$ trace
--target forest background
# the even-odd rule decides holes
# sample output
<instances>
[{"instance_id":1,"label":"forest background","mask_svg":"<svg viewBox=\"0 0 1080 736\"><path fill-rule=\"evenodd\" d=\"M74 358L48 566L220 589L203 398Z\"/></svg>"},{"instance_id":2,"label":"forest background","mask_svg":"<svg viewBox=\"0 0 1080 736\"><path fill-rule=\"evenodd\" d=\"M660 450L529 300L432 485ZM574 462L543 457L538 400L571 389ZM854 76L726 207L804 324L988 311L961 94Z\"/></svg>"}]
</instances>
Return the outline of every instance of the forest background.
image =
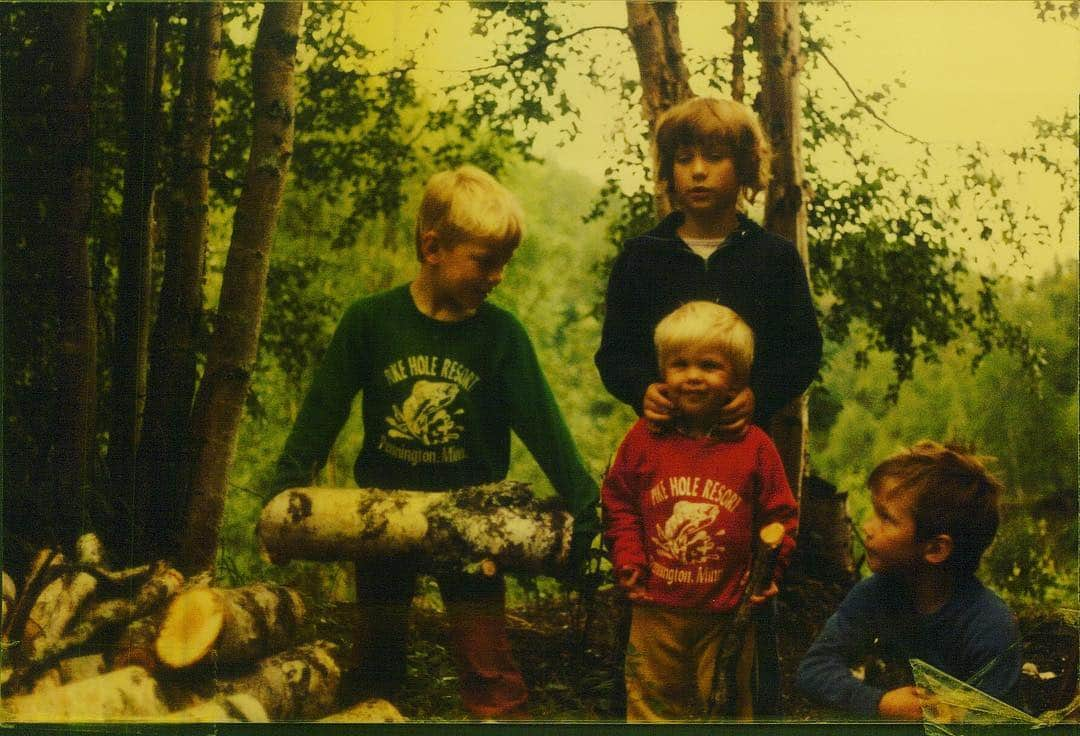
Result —
<instances>
[{"instance_id":1,"label":"forest background","mask_svg":"<svg viewBox=\"0 0 1080 736\"><path fill-rule=\"evenodd\" d=\"M279 169L280 213L245 211L249 149L259 146L258 61L252 53L262 5L98 4L71 21L63 7L4 6L3 46L4 554L15 567L43 543L68 542L83 528L101 530L117 554L139 559L173 543L188 552L208 537L190 533L192 446L169 446L170 421L153 416L155 347L170 344L190 360L184 427L197 434L200 398L226 330L226 258L255 218L267 223L265 305L247 304L236 314L263 315L238 399L234 455L220 462L220 529L209 529L211 562L227 585L261 578L289 581L320 602L351 596L347 567L298 563L276 569L258 558L253 529L272 467L338 316L353 299L405 281L416 272L411 220L425 178L438 169L469 161L492 171L523 200L529 231L493 301L520 315L585 459L598 478L634 415L604 392L593 367L607 270L622 238L654 217L639 74L622 3L396 3L309 3L286 56L295 48L295 112L276 111L292 161ZM962 439L992 457L1007 486L1005 522L982 568L985 579L1014 606L1074 607L1077 596L1077 91L1080 86L1078 3L895 4L832 3L802 5L802 142L807 185L810 270L826 340L826 363L809 394L810 471L838 486L856 523L868 510L865 475L881 458L920 438ZM732 27L739 4L679 3L683 52L695 93L732 95ZM209 128L184 92L208 8L223 14L204 205L179 204L192 131ZM205 218L184 340L162 343L170 298L170 257L192 212ZM362 435L354 413L318 483L347 486ZM65 98L58 59L80 43L90 72L79 94ZM513 586L515 606L562 596L559 583L543 578ZM551 491L524 449L515 445L511 476ZM91 330L72 342L71 295L88 294ZM751 102L760 74L752 25L742 75ZM89 291L73 287L69 244L79 239ZM75 385L70 366L90 363L89 379ZM922 58L946 44L949 66Z\"/></svg>"}]
</instances>

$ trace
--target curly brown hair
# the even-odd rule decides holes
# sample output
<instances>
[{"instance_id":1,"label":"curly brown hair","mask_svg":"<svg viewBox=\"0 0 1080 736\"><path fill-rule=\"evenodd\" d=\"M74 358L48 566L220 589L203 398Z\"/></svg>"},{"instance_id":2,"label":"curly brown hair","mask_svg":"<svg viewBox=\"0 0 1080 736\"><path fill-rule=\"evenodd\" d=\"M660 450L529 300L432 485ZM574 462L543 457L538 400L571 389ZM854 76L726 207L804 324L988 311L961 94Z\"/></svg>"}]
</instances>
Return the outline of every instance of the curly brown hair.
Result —
<instances>
[{"instance_id":1,"label":"curly brown hair","mask_svg":"<svg viewBox=\"0 0 1080 736\"><path fill-rule=\"evenodd\" d=\"M947 534L953 541L953 550L947 562L960 572L971 573L975 571L984 552L993 540L999 524L999 502L1004 489L1003 484L986 468L985 463L992 459L974 454L973 449L956 442L942 444L928 440L923 440L883 461L871 473L867 482L873 495L878 496L888 479L894 482L890 495L901 493L910 494L916 541L925 541L939 534Z\"/></svg>"}]
</instances>

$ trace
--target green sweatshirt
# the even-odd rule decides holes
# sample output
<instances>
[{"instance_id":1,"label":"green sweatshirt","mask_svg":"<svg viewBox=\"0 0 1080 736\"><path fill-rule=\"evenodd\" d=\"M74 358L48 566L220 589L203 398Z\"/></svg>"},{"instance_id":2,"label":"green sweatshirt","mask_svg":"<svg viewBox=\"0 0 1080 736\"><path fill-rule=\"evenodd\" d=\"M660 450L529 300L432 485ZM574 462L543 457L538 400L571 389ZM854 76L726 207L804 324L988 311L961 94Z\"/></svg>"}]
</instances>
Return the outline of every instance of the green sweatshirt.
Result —
<instances>
[{"instance_id":1,"label":"green sweatshirt","mask_svg":"<svg viewBox=\"0 0 1080 736\"><path fill-rule=\"evenodd\" d=\"M353 397L362 390L363 445L354 467L355 482L362 487L441 490L505 479L509 466L511 429L521 438L575 518L577 531L595 533L598 487L582 461L543 374L524 327L508 312L485 302L472 317L456 322L441 322L425 316L416 308L407 284L354 302L341 319L278 461L273 491L311 484L348 417Z\"/></svg>"}]
</instances>

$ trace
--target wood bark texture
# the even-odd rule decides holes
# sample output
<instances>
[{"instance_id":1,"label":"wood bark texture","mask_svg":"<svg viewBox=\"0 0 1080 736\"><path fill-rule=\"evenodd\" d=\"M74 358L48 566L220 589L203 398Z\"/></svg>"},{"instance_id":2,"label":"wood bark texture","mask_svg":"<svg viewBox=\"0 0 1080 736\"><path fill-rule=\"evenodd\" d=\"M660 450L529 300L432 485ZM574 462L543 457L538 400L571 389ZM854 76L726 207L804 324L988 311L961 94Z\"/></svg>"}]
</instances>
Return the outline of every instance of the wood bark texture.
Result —
<instances>
[{"instance_id":1,"label":"wood bark texture","mask_svg":"<svg viewBox=\"0 0 1080 736\"><path fill-rule=\"evenodd\" d=\"M240 199L236 210L212 344L194 406L192 425L195 458L181 554L181 569L188 572L210 569L216 556L228 468L234 454L237 435L255 363L264 302L272 235L281 204L293 144L295 97L295 59L303 3L298 2L266 3L258 30L252 64L255 118L251 152Z\"/></svg>"},{"instance_id":2,"label":"wood bark texture","mask_svg":"<svg viewBox=\"0 0 1080 736\"><path fill-rule=\"evenodd\" d=\"M806 202L804 197L805 181L801 148L801 103L798 84L801 65L800 46L799 3L788 0L779 2L760 3L756 20L762 67L761 116L773 150L772 175L766 194L764 228L790 239L795 245L805 265L808 269ZM805 397L799 397L775 414L769 430L780 453L793 493L799 499L806 463L808 417Z\"/></svg>"},{"instance_id":3,"label":"wood bark texture","mask_svg":"<svg viewBox=\"0 0 1080 736\"><path fill-rule=\"evenodd\" d=\"M749 33L749 13L747 3L743 0L737 0L734 4L734 18L731 30L733 42L733 48L731 57L732 69L732 100L742 103L745 95L745 57L744 53L745 43Z\"/></svg>"},{"instance_id":4,"label":"wood bark texture","mask_svg":"<svg viewBox=\"0 0 1080 736\"><path fill-rule=\"evenodd\" d=\"M115 315L115 358L112 375L112 421L109 435L108 462L114 498L130 498L135 489L135 454L138 441L145 389L151 297L151 203L157 178L158 112L155 108L157 80L157 20L154 9L150 4L133 3L125 5L126 41L124 93L124 117L128 143L124 173L123 196L120 219L120 250ZM133 518L131 527L138 529L139 520Z\"/></svg>"},{"instance_id":5,"label":"wood bark texture","mask_svg":"<svg viewBox=\"0 0 1080 736\"><path fill-rule=\"evenodd\" d=\"M372 699L360 702L348 708L321 719L320 722L344 723L398 723L407 721L393 704L383 699Z\"/></svg>"},{"instance_id":6,"label":"wood bark texture","mask_svg":"<svg viewBox=\"0 0 1080 736\"><path fill-rule=\"evenodd\" d=\"M371 559L406 553L417 554L420 564L430 570L460 569L463 565L491 559L499 569L530 571L551 571L567 559L574 519L565 511L541 510L527 485L506 481L447 492L309 487L290 489L274 497L264 508L257 527L259 541L271 560L281 562L292 559L329 560Z\"/></svg>"},{"instance_id":7,"label":"wood bark texture","mask_svg":"<svg viewBox=\"0 0 1080 736\"><path fill-rule=\"evenodd\" d=\"M60 673L62 683L68 684L104 674L107 670L104 655L100 653L93 653L64 659L58 662L57 668Z\"/></svg>"},{"instance_id":8,"label":"wood bark texture","mask_svg":"<svg viewBox=\"0 0 1080 736\"><path fill-rule=\"evenodd\" d=\"M142 719L159 718L168 712L160 696L156 681L140 667L128 667L59 687L50 687L38 693L4 699L0 707L5 720L23 722L43 721L48 722L97 722L137 718Z\"/></svg>"},{"instance_id":9,"label":"wood bark texture","mask_svg":"<svg viewBox=\"0 0 1080 736\"><path fill-rule=\"evenodd\" d=\"M220 696L196 705L170 713L164 720L184 723L207 722L215 723L226 722L238 722L261 723L268 722L269 718L264 707L255 697L244 693Z\"/></svg>"},{"instance_id":10,"label":"wood bark texture","mask_svg":"<svg viewBox=\"0 0 1080 736\"><path fill-rule=\"evenodd\" d=\"M259 583L232 589L208 588L186 591L175 597L168 608L155 645L159 661L171 668L190 667L209 658L217 665L226 666L251 662L287 648L296 639L305 615L304 605L296 591L277 585Z\"/></svg>"},{"instance_id":11,"label":"wood bark texture","mask_svg":"<svg viewBox=\"0 0 1080 736\"><path fill-rule=\"evenodd\" d=\"M50 113L50 124L57 152L52 201L49 210L55 231L52 245L57 252L58 356L56 371L57 396L64 397L56 417L53 460L56 475L55 518L59 538L71 538L78 524L75 514L86 488L96 405L97 325L88 246L92 185L90 92L92 65L88 35L90 4L68 3L50 6L54 37L49 47L55 50L57 103Z\"/></svg>"},{"instance_id":12,"label":"wood bark texture","mask_svg":"<svg viewBox=\"0 0 1080 736\"><path fill-rule=\"evenodd\" d=\"M0 629L6 621L9 611L13 610L17 594L17 591L13 580L6 572L2 572L2 612L0 612Z\"/></svg>"},{"instance_id":13,"label":"wood bark texture","mask_svg":"<svg viewBox=\"0 0 1080 736\"><path fill-rule=\"evenodd\" d=\"M689 74L684 58L679 31L676 3L658 3L629 0L626 4L628 20L628 32L637 60L641 83L643 116L647 123L655 161L655 135L658 118L667 109L693 96L689 83ZM659 217L666 216L671 211L666 185L657 178L655 182L656 207Z\"/></svg>"},{"instance_id":14,"label":"wood bark texture","mask_svg":"<svg viewBox=\"0 0 1080 736\"><path fill-rule=\"evenodd\" d=\"M203 282L208 231L209 169L216 87L220 56L222 9L220 2L186 4L184 9L187 20L180 93L175 104L169 148L172 157L163 197L165 214L164 231L165 262L157 318L151 339L146 408L138 460L137 516L146 526L143 546L153 556L162 556L179 546L175 521L186 513L187 470L191 462L190 433L191 412L196 383L196 339L203 320Z\"/></svg>"},{"instance_id":15,"label":"wood bark texture","mask_svg":"<svg viewBox=\"0 0 1080 736\"><path fill-rule=\"evenodd\" d=\"M226 695L242 693L254 697L265 709L270 720L314 720L330 714L335 708L340 682L340 669L336 645L322 640L297 647L258 662L252 673L232 680L218 681L217 686L220 693Z\"/></svg>"}]
</instances>

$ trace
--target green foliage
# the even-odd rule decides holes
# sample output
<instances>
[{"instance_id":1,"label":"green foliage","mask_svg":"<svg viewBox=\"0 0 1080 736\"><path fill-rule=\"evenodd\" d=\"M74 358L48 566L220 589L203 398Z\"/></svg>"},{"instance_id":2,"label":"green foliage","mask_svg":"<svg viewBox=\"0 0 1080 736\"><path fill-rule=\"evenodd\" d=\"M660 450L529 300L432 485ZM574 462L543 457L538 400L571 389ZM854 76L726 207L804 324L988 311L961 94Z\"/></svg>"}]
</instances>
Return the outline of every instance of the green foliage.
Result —
<instances>
[{"instance_id":1,"label":"green foliage","mask_svg":"<svg viewBox=\"0 0 1080 736\"><path fill-rule=\"evenodd\" d=\"M1033 383L1016 356L1001 350L992 351L973 373L961 343L940 354L940 361L915 364L911 380L899 389L895 403L883 400L882 387L891 382L888 358L878 351L865 354L865 369L857 369L859 349L852 342L835 351L822 383L830 401L843 406L830 425L820 421L813 426L811 456L814 471L849 494L849 512L857 524L870 511L865 479L878 461L924 437L939 440L958 439L974 443L980 453L996 458L991 467L1006 482L1002 526L984 561L983 578L1015 602L1063 602L1076 594L1077 513L1076 508L1077 464L1075 446L1077 434L1077 269L1075 261L1044 277L1033 290L1024 289L1007 280L1001 283L1002 310L1026 328L1046 352L1045 372Z\"/></svg>"}]
</instances>

